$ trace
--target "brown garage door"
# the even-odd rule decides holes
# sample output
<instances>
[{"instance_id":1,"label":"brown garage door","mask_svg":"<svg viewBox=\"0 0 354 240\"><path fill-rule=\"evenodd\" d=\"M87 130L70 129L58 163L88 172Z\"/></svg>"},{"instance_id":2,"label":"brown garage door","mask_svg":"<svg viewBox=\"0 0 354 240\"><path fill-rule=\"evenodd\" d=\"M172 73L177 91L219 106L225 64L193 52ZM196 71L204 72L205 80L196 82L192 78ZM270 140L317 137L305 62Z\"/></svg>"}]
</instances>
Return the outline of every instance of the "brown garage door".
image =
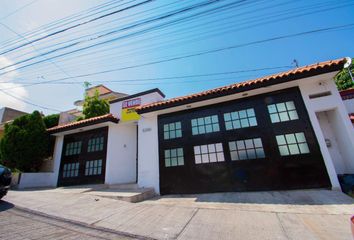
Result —
<instances>
[{"instance_id":1,"label":"brown garage door","mask_svg":"<svg viewBox=\"0 0 354 240\"><path fill-rule=\"evenodd\" d=\"M58 180L58 185L61 186L104 183L105 176L106 156L107 143L108 127L102 128L65 136Z\"/></svg>"}]
</instances>

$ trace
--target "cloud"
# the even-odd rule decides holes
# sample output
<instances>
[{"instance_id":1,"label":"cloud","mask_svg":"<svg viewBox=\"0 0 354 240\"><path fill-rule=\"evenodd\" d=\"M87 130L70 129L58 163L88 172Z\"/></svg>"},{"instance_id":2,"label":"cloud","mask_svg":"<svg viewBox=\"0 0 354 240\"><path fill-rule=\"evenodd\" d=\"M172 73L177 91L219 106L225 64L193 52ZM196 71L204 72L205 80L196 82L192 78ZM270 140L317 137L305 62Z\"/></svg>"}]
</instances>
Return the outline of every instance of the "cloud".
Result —
<instances>
[{"instance_id":1,"label":"cloud","mask_svg":"<svg viewBox=\"0 0 354 240\"><path fill-rule=\"evenodd\" d=\"M4 90L7 92L19 98L24 98L28 96L28 93L25 88L21 87L21 85L19 84L14 83L13 80L19 75L17 71L16 72L16 67L11 67L6 70L15 70L5 75L0 76L0 89L8 88L12 88L15 87L14 89L8 90ZM0 92L0 107L9 107L14 108L20 110L26 110L27 104L19 100L12 97L1 91ZM7 58L3 56L0 56L0 68L9 65L14 63Z\"/></svg>"}]
</instances>

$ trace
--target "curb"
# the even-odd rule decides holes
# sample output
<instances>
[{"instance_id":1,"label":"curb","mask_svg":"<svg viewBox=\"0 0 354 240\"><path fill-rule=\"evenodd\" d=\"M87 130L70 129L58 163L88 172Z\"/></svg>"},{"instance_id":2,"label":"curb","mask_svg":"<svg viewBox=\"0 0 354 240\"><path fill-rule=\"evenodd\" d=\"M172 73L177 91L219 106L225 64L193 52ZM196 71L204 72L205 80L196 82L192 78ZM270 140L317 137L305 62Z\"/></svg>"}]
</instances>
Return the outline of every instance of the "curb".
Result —
<instances>
[{"instance_id":1,"label":"curb","mask_svg":"<svg viewBox=\"0 0 354 240\"><path fill-rule=\"evenodd\" d=\"M153 238L125 232L113 230L108 228L100 227L77 221L72 220L55 216L23 207L21 207L16 205L15 204L14 209L27 213L33 214L38 216L47 218L78 226L80 227L87 228L112 234L121 235L119 236L143 240L158 240L154 238Z\"/></svg>"}]
</instances>

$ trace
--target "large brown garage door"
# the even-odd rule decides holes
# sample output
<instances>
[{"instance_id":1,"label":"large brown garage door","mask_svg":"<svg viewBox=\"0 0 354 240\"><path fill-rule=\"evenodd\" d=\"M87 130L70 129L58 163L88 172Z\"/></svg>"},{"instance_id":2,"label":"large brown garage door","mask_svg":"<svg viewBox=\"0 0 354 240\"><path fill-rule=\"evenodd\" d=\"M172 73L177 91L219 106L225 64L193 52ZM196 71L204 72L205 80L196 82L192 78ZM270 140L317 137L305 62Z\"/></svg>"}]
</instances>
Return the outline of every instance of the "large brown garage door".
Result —
<instances>
[{"instance_id":1,"label":"large brown garage door","mask_svg":"<svg viewBox=\"0 0 354 240\"><path fill-rule=\"evenodd\" d=\"M196 193L226 191L246 191L315 188L330 187L330 183L320 150L298 87L287 90L271 93L220 104L159 116L158 123L159 130L160 190L162 194L177 193Z\"/></svg>"},{"instance_id":2,"label":"large brown garage door","mask_svg":"<svg viewBox=\"0 0 354 240\"><path fill-rule=\"evenodd\" d=\"M58 186L63 186L85 184L89 184L104 183L105 176L106 155L108 128L107 127L75 134L68 135L64 137L64 141L58 181Z\"/></svg>"}]
</instances>

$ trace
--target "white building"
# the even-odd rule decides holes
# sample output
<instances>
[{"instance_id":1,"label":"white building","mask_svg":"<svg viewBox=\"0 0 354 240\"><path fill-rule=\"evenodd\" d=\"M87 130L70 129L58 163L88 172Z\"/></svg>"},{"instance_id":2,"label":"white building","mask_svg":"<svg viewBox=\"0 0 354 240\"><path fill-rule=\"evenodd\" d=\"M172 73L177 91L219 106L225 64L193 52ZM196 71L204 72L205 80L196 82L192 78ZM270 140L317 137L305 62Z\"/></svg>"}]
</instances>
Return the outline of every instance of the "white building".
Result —
<instances>
[{"instance_id":1,"label":"white building","mask_svg":"<svg viewBox=\"0 0 354 240\"><path fill-rule=\"evenodd\" d=\"M340 95L332 79L343 66L345 59L324 62L257 79L168 100L164 100L164 95L160 90L155 89L124 97L111 101L110 114L94 118L57 126L48 130L56 139L53 173L45 180L54 186L95 183L104 183L111 184L136 182L141 187L153 187L158 194L186 193L316 188L339 189L337 174L354 173L354 161L352 153L354 146L354 130Z\"/></svg>"}]
</instances>

